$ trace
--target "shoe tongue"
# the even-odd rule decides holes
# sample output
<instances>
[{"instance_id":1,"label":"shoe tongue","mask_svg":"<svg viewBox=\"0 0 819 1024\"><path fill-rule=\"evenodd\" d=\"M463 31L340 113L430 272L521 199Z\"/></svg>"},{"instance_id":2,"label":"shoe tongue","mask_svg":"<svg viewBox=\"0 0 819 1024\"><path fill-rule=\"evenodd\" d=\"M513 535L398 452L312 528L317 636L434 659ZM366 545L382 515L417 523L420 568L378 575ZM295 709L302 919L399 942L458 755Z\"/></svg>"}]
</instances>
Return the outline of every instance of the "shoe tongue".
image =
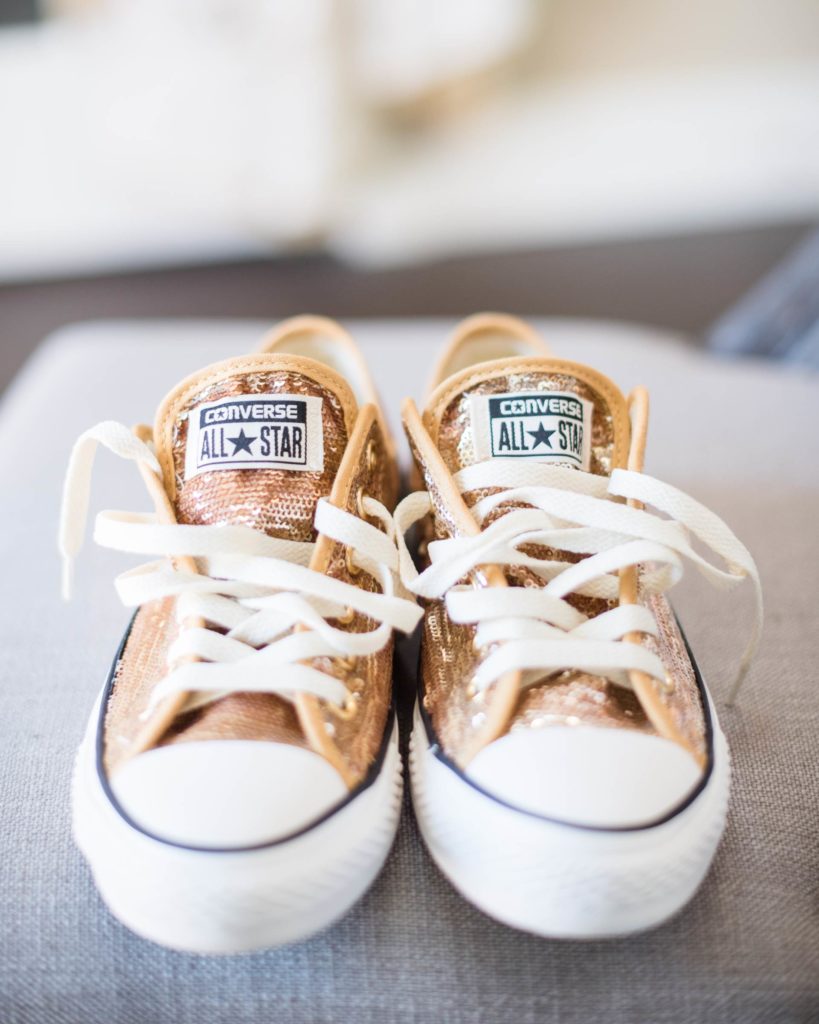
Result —
<instances>
[{"instance_id":1,"label":"shoe tongue","mask_svg":"<svg viewBox=\"0 0 819 1024\"><path fill-rule=\"evenodd\" d=\"M499 360L474 366L450 378L433 393L425 417L444 461L453 473L478 462L493 459L516 459L523 464L542 463L569 467L607 476L613 468L625 465L629 441L629 421L626 400L616 387L604 376L579 364L554 359L528 357Z\"/></svg>"},{"instance_id":2,"label":"shoe tongue","mask_svg":"<svg viewBox=\"0 0 819 1024\"><path fill-rule=\"evenodd\" d=\"M315 507L319 498L329 494L346 446L357 410L354 396L345 381L326 366L310 359L278 354L256 354L216 364L183 381L164 401L157 415L154 436L167 487L178 521L187 524L242 524L285 539L308 541L312 538Z\"/></svg>"}]
</instances>

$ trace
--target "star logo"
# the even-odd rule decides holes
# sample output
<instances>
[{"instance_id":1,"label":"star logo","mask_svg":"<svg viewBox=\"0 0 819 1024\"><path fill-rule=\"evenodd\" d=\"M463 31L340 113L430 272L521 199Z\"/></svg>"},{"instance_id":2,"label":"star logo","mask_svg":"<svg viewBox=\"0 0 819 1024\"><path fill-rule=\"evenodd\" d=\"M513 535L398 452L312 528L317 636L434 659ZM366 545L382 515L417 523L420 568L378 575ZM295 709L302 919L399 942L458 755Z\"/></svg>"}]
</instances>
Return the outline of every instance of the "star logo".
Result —
<instances>
[{"instance_id":1,"label":"star logo","mask_svg":"<svg viewBox=\"0 0 819 1024\"><path fill-rule=\"evenodd\" d=\"M239 434L233 437L226 439L233 444L234 448L233 456L237 455L239 451L245 451L251 455L253 454L251 446L253 442L258 438L247 436L242 428Z\"/></svg>"},{"instance_id":2,"label":"star logo","mask_svg":"<svg viewBox=\"0 0 819 1024\"><path fill-rule=\"evenodd\" d=\"M553 430L546 430L542 422L538 426L537 430L530 430L526 432L534 438L533 449L542 443L551 449L550 437L557 431Z\"/></svg>"}]
</instances>

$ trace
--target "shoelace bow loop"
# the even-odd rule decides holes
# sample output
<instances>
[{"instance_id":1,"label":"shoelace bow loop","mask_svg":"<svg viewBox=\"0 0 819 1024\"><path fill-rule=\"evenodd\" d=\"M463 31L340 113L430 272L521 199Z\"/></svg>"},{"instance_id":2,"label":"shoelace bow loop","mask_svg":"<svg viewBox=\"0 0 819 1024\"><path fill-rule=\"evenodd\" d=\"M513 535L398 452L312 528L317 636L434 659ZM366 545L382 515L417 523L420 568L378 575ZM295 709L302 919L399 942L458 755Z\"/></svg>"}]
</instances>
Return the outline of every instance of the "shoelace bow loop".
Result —
<instances>
[{"instance_id":1,"label":"shoelace bow loop","mask_svg":"<svg viewBox=\"0 0 819 1024\"><path fill-rule=\"evenodd\" d=\"M298 693L307 693L342 708L350 694L342 681L303 662L326 657L365 657L382 649L395 629L410 633L423 613L398 580L399 555L392 516L380 501L364 496L363 508L380 526L357 517L320 499L314 521L317 532L352 549L357 567L375 577L381 591L371 591L308 568L315 545L271 537L249 527L236 525L190 525L161 522L156 514L106 511L97 514L94 534L97 544L129 553L162 557L121 574L115 582L122 603L132 607L167 597L176 598L176 615L183 629L168 651L169 672L153 689L145 718L171 694L188 693L195 695L187 704L188 709L233 692L265 692L291 699ZM108 420L83 433L72 451L64 492L59 541L64 563L64 590L70 590L71 565L82 545L88 509L91 474L96 447L100 444L121 457L140 462L159 475L160 469L154 451L122 425ZM348 633L327 621L343 617L350 609L375 621L375 629ZM176 558L194 559L198 573L174 565ZM186 625L194 619L215 627Z\"/></svg>"},{"instance_id":2,"label":"shoelace bow loop","mask_svg":"<svg viewBox=\"0 0 819 1024\"><path fill-rule=\"evenodd\" d=\"M649 609L640 604L619 605L590 619L565 600L573 593L617 602L620 570L639 566L642 593L663 593L678 581L688 560L713 584L726 589L749 577L755 588L755 619L732 694L747 670L758 643L763 615L760 579L751 554L716 515L679 490L641 473L616 469L609 478L566 468L541 465L521 467L515 460L489 460L463 469L453 477L461 493L489 489L471 508L480 526L502 505L510 508L474 536L456 536L428 544L429 566L419 574L403 545L400 568L404 585L420 597L444 600L452 621L476 626L475 645L481 647L496 645L481 663L472 684L479 691L513 669L526 672L524 686L562 669L579 669L603 676L622 686L630 686L629 671L643 672L665 685L665 670L660 658L643 646L622 639L628 634L657 635L657 625ZM542 588L474 588L461 585L479 565L528 568L544 582ZM428 493L418 493L404 500L394 514L399 532L403 533L433 509ZM520 549L532 544L587 556L576 562L539 558ZM692 536L725 562L725 569L708 560L692 546ZM613 499L635 499L657 511L635 508Z\"/></svg>"}]
</instances>

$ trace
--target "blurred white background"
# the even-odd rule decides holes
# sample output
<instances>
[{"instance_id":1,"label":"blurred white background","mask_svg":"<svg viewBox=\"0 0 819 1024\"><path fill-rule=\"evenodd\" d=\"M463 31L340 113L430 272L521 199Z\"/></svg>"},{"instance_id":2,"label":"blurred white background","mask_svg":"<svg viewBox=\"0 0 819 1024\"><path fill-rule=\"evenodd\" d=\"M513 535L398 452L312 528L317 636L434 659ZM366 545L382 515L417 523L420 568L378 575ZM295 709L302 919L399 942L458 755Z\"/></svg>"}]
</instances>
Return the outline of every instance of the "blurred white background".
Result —
<instances>
[{"instance_id":1,"label":"blurred white background","mask_svg":"<svg viewBox=\"0 0 819 1024\"><path fill-rule=\"evenodd\" d=\"M0 281L322 250L371 267L403 265L453 254L522 249L810 220L819 213L819 2L804 0L447 0L50 0L35 22L0 28Z\"/></svg>"}]
</instances>

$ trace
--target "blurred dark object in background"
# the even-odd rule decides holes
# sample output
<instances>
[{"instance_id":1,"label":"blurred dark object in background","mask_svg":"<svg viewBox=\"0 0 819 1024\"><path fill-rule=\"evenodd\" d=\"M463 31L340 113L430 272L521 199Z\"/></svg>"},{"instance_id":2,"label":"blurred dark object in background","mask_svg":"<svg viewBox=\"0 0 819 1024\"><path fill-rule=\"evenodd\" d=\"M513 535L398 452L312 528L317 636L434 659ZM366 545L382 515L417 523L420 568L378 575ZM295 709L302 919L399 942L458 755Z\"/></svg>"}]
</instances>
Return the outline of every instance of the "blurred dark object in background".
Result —
<instances>
[{"instance_id":1,"label":"blurred dark object in background","mask_svg":"<svg viewBox=\"0 0 819 1024\"><path fill-rule=\"evenodd\" d=\"M38 5L35 0L1 0L0 5L0 26L20 24L36 21L39 15Z\"/></svg>"},{"instance_id":2,"label":"blurred dark object in background","mask_svg":"<svg viewBox=\"0 0 819 1024\"><path fill-rule=\"evenodd\" d=\"M708 334L709 345L717 352L734 355L752 355L777 359L819 370L819 230L805 240L717 321Z\"/></svg>"}]
</instances>

